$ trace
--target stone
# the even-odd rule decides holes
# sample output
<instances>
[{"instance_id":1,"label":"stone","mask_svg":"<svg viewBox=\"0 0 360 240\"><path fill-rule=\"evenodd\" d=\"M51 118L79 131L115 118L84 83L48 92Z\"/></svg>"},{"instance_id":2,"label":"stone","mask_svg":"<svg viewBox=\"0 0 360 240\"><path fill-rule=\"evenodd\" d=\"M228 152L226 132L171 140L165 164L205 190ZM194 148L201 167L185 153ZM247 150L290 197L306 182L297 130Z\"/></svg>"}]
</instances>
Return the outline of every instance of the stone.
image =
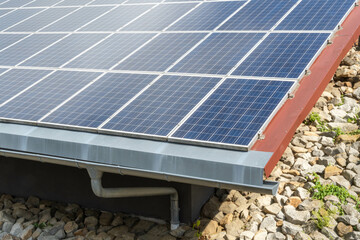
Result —
<instances>
[{"instance_id":1,"label":"stone","mask_svg":"<svg viewBox=\"0 0 360 240\"><path fill-rule=\"evenodd\" d=\"M339 128L342 132L350 132L354 131L358 129L358 126L356 124L350 123L337 123L331 122L327 124L333 129Z\"/></svg>"},{"instance_id":2,"label":"stone","mask_svg":"<svg viewBox=\"0 0 360 240\"><path fill-rule=\"evenodd\" d=\"M171 235L177 238L181 238L184 234L185 232L189 230L189 227L185 225L180 225L177 229L170 231L170 235Z\"/></svg>"},{"instance_id":3,"label":"stone","mask_svg":"<svg viewBox=\"0 0 360 240\"><path fill-rule=\"evenodd\" d=\"M323 205L324 205L322 201L313 199L307 199L298 205L298 209L302 211L311 211L320 209Z\"/></svg>"},{"instance_id":4,"label":"stone","mask_svg":"<svg viewBox=\"0 0 360 240\"><path fill-rule=\"evenodd\" d=\"M253 239L254 240L266 240L267 235L267 231L263 229L260 229L255 235Z\"/></svg>"},{"instance_id":5,"label":"stone","mask_svg":"<svg viewBox=\"0 0 360 240\"><path fill-rule=\"evenodd\" d=\"M260 229L264 229L268 231L266 232L276 232L277 227L276 226L276 222L274 218L275 217L267 216L269 217L265 217L260 225Z\"/></svg>"},{"instance_id":6,"label":"stone","mask_svg":"<svg viewBox=\"0 0 360 240\"><path fill-rule=\"evenodd\" d=\"M294 238L294 240L312 240L312 238L307 234L303 232L300 232L296 233L296 234Z\"/></svg>"},{"instance_id":7,"label":"stone","mask_svg":"<svg viewBox=\"0 0 360 240\"><path fill-rule=\"evenodd\" d=\"M111 230L107 232L110 235L115 237L119 237L126 233L128 233L128 229L129 230L127 226L123 225L124 226L120 226L112 228ZM179 227L178 229L180 229Z\"/></svg>"},{"instance_id":8,"label":"stone","mask_svg":"<svg viewBox=\"0 0 360 240\"><path fill-rule=\"evenodd\" d=\"M320 139L320 143L324 146L334 147L335 146L333 140L333 138L329 137L322 136Z\"/></svg>"},{"instance_id":9,"label":"stone","mask_svg":"<svg viewBox=\"0 0 360 240\"><path fill-rule=\"evenodd\" d=\"M232 222L228 224L225 225L226 233L233 236L238 237L239 237L242 231L243 231L242 228L244 227L244 223L241 220L237 219Z\"/></svg>"},{"instance_id":10,"label":"stone","mask_svg":"<svg viewBox=\"0 0 360 240\"><path fill-rule=\"evenodd\" d=\"M102 212L100 216L99 221L100 225L107 226L111 224L113 218L113 214L109 212Z\"/></svg>"},{"instance_id":11,"label":"stone","mask_svg":"<svg viewBox=\"0 0 360 240\"><path fill-rule=\"evenodd\" d=\"M297 232L303 231L301 230L303 229L299 226L286 221L284 221L282 226L281 229L283 234L287 235L287 234L295 236Z\"/></svg>"},{"instance_id":12,"label":"stone","mask_svg":"<svg viewBox=\"0 0 360 240\"><path fill-rule=\"evenodd\" d=\"M216 221L212 220L210 220L206 225L204 229L202 231L203 236L207 236L212 235L216 233L217 233L218 223Z\"/></svg>"},{"instance_id":13,"label":"stone","mask_svg":"<svg viewBox=\"0 0 360 240\"><path fill-rule=\"evenodd\" d=\"M274 232L276 233L269 233L267 236L266 240L286 240L285 234L284 236L283 234L279 232Z\"/></svg>"},{"instance_id":14,"label":"stone","mask_svg":"<svg viewBox=\"0 0 360 240\"><path fill-rule=\"evenodd\" d=\"M289 197L287 203L289 205L294 206L292 207L297 208L302 201L299 197L295 196L291 196L293 197Z\"/></svg>"},{"instance_id":15,"label":"stone","mask_svg":"<svg viewBox=\"0 0 360 240\"><path fill-rule=\"evenodd\" d=\"M353 181L353 182L356 187L360 187L360 174L358 174L354 176Z\"/></svg>"},{"instance_id":16,"label":"stone","mask_svg":"<svg viewBox=\"0 0 360 240\"><path fill-rule=\"evenodd\" d=\"M18 223L15 223L12 227L10 231L10 234L15 236L19 237L21 233L22 233L24 229L23 230L22 224Z\"/></svg>"},{"instance_id":17,"label":"stone","mask_svg":"<svg viewBox=\"0 0 360 240\"><path fill-rule=\"evenodd\" d=\"M260 196L260 197L256 199L256 205L261 209L266 206L269 206L271 204L272 200L272 196L268 195L263 195L265 196Z\"/></svg>"},{"instance_id":18,"label":"stone","mask_svg":"<svg viewBox=\"0 0 360 240\"><path fill-rule=\"evenodd\" d=\"M281 206L277 203L275 203L268 206L265 206L263 209L264 212L267 213L275 215L279 213L281 210Z\"/></svg>"},{"instance_id":19,"label":"stone","mask_svg":"<svg viewBox=\"0 0 360 240\"><path fill-rule=\"evenodd\" d=\"M216 196L213 196L203 207L201 212L202 216L212 219L219 211L220 204L221 204L219 200Z\"/></svg>"},{"instance_id":20,"label":"stone","mask_svg":"<svg viewBox=\"0 0 360 240\"><path fill-rule=\"evenodd\" d=\"M220 220L219 224L223 226L230 223L233 219L233 215L234 214L230 213L226 215Z\"/></svg>"},{"instance_id":21,"label":"stone","mask_svg":"<svg viewBox=\"0 0 360 240\"><path fill-rule=\"evenodd\" d=\"M305 148L303 147L299 147L296 146L292 147L292 151L295 153L305 153L309 151Z\"/></svg>"},{"instance_id":22,"label":"stone","mask_svg":"<svg viewBox=\"0 0 360 240\"><path fill-rule=\"evenodd\" d=\"M249 231L245 231L240 234L240 239L243 240L252 240L255 234L253 232Z\"/></svg>"},{"instance_id":23,"label":"stone","mask_svg":"<svg viewBox=\"0 0 360 240\"><path fill-rule=\"evenodd\" d=\"M339 168L335 166L327 166L324 171L324 178L327 179L332 176L336 176L341 174L342 170Z\"/></svg>"},{"instance_id":24,"label":"stone","mask_svg":"<svg viewBox=\"0 0 360 240\"><path fill-rule=\"evenodd\" d=\"M321 230L322 233L326 236L331 239L336 239L338 236L334 230L328 227L323 227Z\"/></svg>"},{"instance_id":25,"label":"stone","mask_svg":"<svg viewBox=\"0 0 360 240\"><path fill-rule=\"evenodd\" d=\"M305 174L312 173L316 173L320 174L323 173L324 169L325 171L325 166L323 165L315 164L304 172Z\"/></svg>"},{"instance_id":26,"label":"stone","mask_svg":"<svg viewBox=\"0 0 360 240\"><path fill-rule=\"evenodd\" d=\"M353 96L357 99L360 100L360 89L358 88L354 90L356 91L353 92Z\"/></svg>"},{"instance_id":27,"label":"stone","mask_svg":"<svg viewBox=\"0 0 360 240\"><path fill-rule=\"evenodd\" d=\"M318 163L319 164L326 166L333 165L337 162L336 161L332 156L327 156L325 157L320 157Z\"/></svg>"},{"instance_id":28,"label":"stone","mask_svg":"<svg viewBox=\"0 0 360 240\"><path fill-rule=\"evenodd\" d=\"M3 210L1 211L0 212L0 222L8 222L15 223L15 218L8 214Z\"/></svg>"},{"instance_id":29,"label":"stone","mask_svg":"<svg viewBox=\"0 0 360 240\"><path fill-rule=\"evenodd\" d=\"M294 224L303 224L307 222L310 218L310 213L307 211L297 211L294 206L288 205L283 208L286 219L288 221Z\"/></svg>"},{"instance_id":30,"label":"stone","mask_svg":"<svg viewBox=\"0 0 360 240\"><path fill-rule=\"evenodd\" d=\"M118 226L124 224L123 217L119 215L116 215L112 221L111 224L111 226Z\"/></svg>"},{"instance_id":31,"label":"stone","mask_svg":"<svg viewBox=\"0 0 360 240\"><path fill-rule=\"evenodd\" d=\"M67 234L75 232L78 228L78 223L77 225L74 221L71 221L67 222L64 226L64 230Z\"/></svg>"},{"instance_id":32,"label":"stone","mask_svg":"<svg viewBox=\"0 0 360 240\"><path fill-rule=\"evenodd\" d=\"M87 228L91 230L95 230L96 227L98 223L98 219L94 216L89 216L91 217L87 217L84 219L84 223Z\"/></svg>"},{"instance_id":33,"label":"stone","mask_svg":"<svg viewBox=\"0 0 360 240\"><path fill-rule=\"evenodd\" d=\"M356 175L356 173L351 170L345 170L342 175L343 175L345 179L346 179L350 182L353 180Z\"/></svg>"},{"instance_id":34,"label":"stone","mask_svg":"<svg viewBox=\"0 0 360 240\"><path fill-rule=\"evenodd\" d=\"M222 203L221 204L219 208L219 211L223 212L225 215L231 213L233 213L237 207L237 205L232 202L227 201Z\"/></svg>"},{"instance_id":35,"label":"stone","mask_svg":"<svg viewBox=\"0 0 360 240\"><path fill-rule=\"evenodd\" d=\"M341 237L347 234L348 233L352 232L353 230L352 226L348 226L343 223L344 222L339 222L336 227L336 230L340 237Z\"/></svg>"},{"instance_id":36,"label":"stone","mask_svg":"<svg viewBox=\"0 0 360 240\"><path fill-rule=\"evenodd\" d=\"M337 142L350 143L356 142L357 141L360 139L360 134L354 135L349 135L345 134L343 135L339 135L336 139Z\"/></svg>"},{"instance_id":37,"label":"stone","mask_svg":"<svg viewBox=\"0 0 360 240\"><path fill-rule=\"evenodd\" d=\"M360 231L356 231L358 232L353 232L347 233L344 237L345 240L359 240L360 238ZM358 89L360 89L359 87Z\"/></svg>"},{"instance_id":38,"label":"stone","mask_svg":"<svg viewBox=\"0 0 360 240\"><path fill-rule=\"evenodd\" d=\"M333 181L339 186L343 187L347 189L349 189L351 186L350 182L347 180L342 176L330 176L332 177L328 177Z\"/></svg>"},{"instance_id":39,"label":"stone","mask_svg":"<svg viewBox=\"0 0 360 240\"><path fill-rule=\"evenodd\" d=\"M24 229L19 236L22 240L26 240L30 238L32 236L34 227L33 225L30 225Z\"/></svg>"},{"instance_id":40,"label":"stone","mask_svg":"<svg viewBox=\"0 0 360 240\"><path fill-rule=\"evenodd\" d=\"M131 232L136 234L145 233L151 229L155 224L154 222L143 220L142 219L131 229L130 233Z\"/></svg>"},{"instance_id":41,"label":"stone","mask_svg":"<svg viewBox=\"0 0 360 240\"><path fill-rule=\"evenodd\" d=\"M307 190L301 187L298 187L294 193L297 196L301 198L301 200L304 200L310 197L310 192Z\"/></svg>"},{"instance_id":42,"label":"stone","mask_svg":"<svg viewBox=\"0 0 360 240\"><path fill-rule=\"evenodd\" d=\"M15 223L8 222L4 222L2 227L2 231L5 232L10 233L11 230L14 224Z\"/></svg>"}]
</instances>

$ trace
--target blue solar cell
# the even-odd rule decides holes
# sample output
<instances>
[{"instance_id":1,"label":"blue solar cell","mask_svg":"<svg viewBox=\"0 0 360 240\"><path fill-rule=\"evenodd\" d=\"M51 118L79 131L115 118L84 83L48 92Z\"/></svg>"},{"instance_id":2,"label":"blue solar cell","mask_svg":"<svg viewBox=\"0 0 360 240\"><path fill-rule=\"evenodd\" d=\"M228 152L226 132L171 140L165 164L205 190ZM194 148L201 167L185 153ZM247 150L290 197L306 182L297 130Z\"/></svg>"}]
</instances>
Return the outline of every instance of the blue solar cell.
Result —
<instances>
[{"instance_id":1,"label":"blue solar cell","mask_svg":"<svg viewBox=\"0 0 360 240\"><path fill-rule=\"evenodd\" d=\"M146 5L123 5L119 6L91 23L80 29L79 31L115 31L122 27L129 22L137 17L144 12L152 7L154 5L148 4Z\"/></svg>"},{"instance_id":2,"label":"blue solar cell","mask_svg":"<svg viewBox=\"0 0 360 240\"><path fill-rule=\"evenodd\" d=\"M0 37L0 50L1 50L7 47L12 44L13 44L28 35L24 34L1 34ZM1 51L0 54L1 56Z\"/></svg>"},{"instance_id":3,"label":"blue solar cell","mask_svg":"<svg viewBox=\"0 0 360 240\"><path fill-rule=\"evenodd\" d=\"M55 5L58 6L80 6L85 5L91 2L93 0L65 0L60 2L59 3Z\"/></svg>"},{"instance_id":4,"label":"blue solar cell","mask_svg":"<svg viewBox=\"0 0 360 240\"><path fill-rule=\"evenodd\" d=\"M248 146L254 138L275 109L286 95L295 82L291 81L275 81L257 80L235 79L226 79L224 83L198 108L193 114L171 137L193 140L203 141L217 143L232 144Z\"/></svg>"},{"instance_id":5,"label":"blue solar cell","mask_svg":"<svg viewBox=\"0 0 360 240\"><path fill-rule=\"evenodd\" d=\"M0 19L0 31L1 31L31 16L35 14L41 10L44 10L39 8L38 9L34 8L35 9L19 9L6 15L1 18Z\"/></svg>"},{"instance_id":6,"label":"blue solar cell","mask_svg":"<svg viewBox=\"0 0 360 240\"><path fill-rule=\"evenodd\" d=\"M0 116L4 118L22 119L23 120L37 121L51 110L82 88L101 74L100 73L86 72L58 71L43 80L1 107L0 108Z\"/></svg>"},{"instance_id":7,"label":"blue solar cell","mask_svg":"<svg viewBox=\"0 0 360 240\"><path fill-rule=\"evenodd\" d=\"M166 136L189 112L215 85L221 79L215 78L180 76L163 76L155 83L145 91L105 125L102 129L107 129L148 134L155 135Z\"/></svg>"},{"instance_id":8,"label":"blue solar cell","mask_svg":"<svg viewBox=\"0 0 360 240\"><path fill-rule=\"evenodd\" d=\"M194 10L172 26L167 30L174 31L181 31L202 30L213 30L229 16L245 3L243 2L207 2L202 4Z\"/></svg>"},{"instance_id":9,"label":"blue solar cell","mask_svg":"<svg viewBox=\"0 0 360 240\"><path fill-rule=\"evenodd\" d=\"M114 68L120 70L131 70L154 71L164 71L169 67L180 57L184 54L203 38L207 34L201 33L163 33L154 39L149 43L142 48L127 59Z\"/></svg>"},{"instance_id":10,"label":"blue solar cell","mask_svg":"<svg viewBox=\"0 0 360 240\"><path fill-rule=\"evenodd\" d=\"M138 93L142 89L155 79L156 75L121 74L114 73L108 73L102 77L86 89L43 120L43 122L48 122L61 124L91 127L96 128L119 109L123 105Z\"/></svg>"},{"instance_id":11,"label":"blue solar cell","mask_svg":"<svg viewBox=\"0 0 360 240\"><path fill-rule=\"evenodd\" d=\"M227 74L265 34L257 33L214 33L209 37L182 60L173 67L170 71L171 72L207 73L210 74Z\"/></svg>"},{"instance_id":12,"label":"blue solar cell","mask_svg":"<svg viewBox=\"0 0 360 240\"><path fill-rule=\"evenodd\" d=\"M270 30L297 1L295 0L252 0L237 13L233 16L223 25L218 30Z\"/></svg>"},{"instance_id":13,"label":"blue solar cell","mask_svg":"<svg viewBox=\"0 0 360 240\"><path fill-rule=\"evenodd\" d=\"M163 1L164 0L129 0L125 3L127 4L140 3L159 3Z\"/></svg>"},{"instance_id":14,"label":"blue solar cell","mask_svg":"<svg viewBox=\"0 0 360 240\"><path fill-rule=\"evenodd\" d=\"M31 4L26 5L26 7L49 7L55 5L60 2L62 1L60 0L34 0L36 1L29 3Z\"/></svg>"},{"instance_id":15,"label":"blue solar cell","mask_svg":"<svg viewBox=\"0 0 360 240\"><path fill-rule=\"evenodd\" d=\"M279 25L275 30L334 30L340 21L349 9L355 5L354 0L323 0L319 1L307 0L303 0Z\"/></svg>"},{"instance_id":16,"label":"blue solar cell","mask_svg":"<svg viewBox=\"0 0 360 240\"><path fill-rule=\"evenodd\" d=\"M17 65L22 61L29 57L51 44L58 40L65 35L62 34L35 34L23 40L0 52L0 65Z\"/></svg>"},{"instance_id":17,"label":"blue solar cell","mask_svg":"<svg viewBox=\"0 0 360 240\"><path fill-rule=\"evenodd\" d=\"M165 0L165 2L183 2L194 1L201 2L205 0L203 0Z\"/></svg>"},{"instance_id":18,"label":"blue solar cell","mask_svg":"<svg viewBox=\"0 0 360 240\"><path fill-rule=\"evenodd\" d=\"M0 68L0 75L6 71L9 69L4 68Z\"/></svg>"},{"instance_id":19,"label":"blue solar cell","mask_svg":"<svg viewBox=\"0 0 360 240\"><path fill-rule=\"evenodd\" d=\"M11 9L0 9L0 17L10 12L11 11L13 10ZM1 4L0 6L1 8Z\"/></svg>"},{"instance_id":20,"label":"blue solar cell","mask_svg":"<svg viewBox=\"0 0 360 240\"><path fill-rule=\"evenodd\" d=\"M232 74L234 75L251 76L272 77L297 78L302 74L309 63L329 36L327 33L272 33L260 44Z\"/></svg>"},{"instance_id":21,"label":"blue solar cell","mask_svg":"<svg viewBox=\"0 0 360 240\"><path fill-rule=\"evenodd\" d=\"M56 22L41 30L46 32L49 31L49 32L53 31L57 32L66 31L74 31L79 28L80 28L102 14L108 11L112 8L114 7L110 6L104 6L102 7L84 7L77 11L72 13L69 15Z\"/></svg>"},{"instance_id":22,"label":"blue solar cell","mask_svg":"<svg viewBox=\"0 0 360 240\"><path fill-rule=\"evenodd\" d=\"M52 71L39 70L19 69L13 69L0 76L0 90L2 93L0 96L0 104L2 104L9 99L14 96L41 79Z\"/></svg>"},{"instance_id":23,"label":"blue solar cell","mask_svg":"<svg viewBox=\"0 0 360 240\"><path fill-rule=\"evenodd\" d=\"M125 2L127 0L96 0L92 2L88 5L112 5L121 4Z\"/></svg>"},{"instance_id":24,"label":"blue solar cell","mask_svg":"<svg viewBox=\"0 0 360 240\"><path fill-rule=\"evenodd\" d=\"M64 39L38 54L32 57L20 65L25 66L50 67L59 67L78 55L79 54L107 36L109 34L72 34Z\"/></svg>"},{"instance_id":25,"label":"blue solar cell","mask_svg":"<svg viewBox=\"0 0 360 240\"><path fill-rule=\"evenodd\" d=\"M46 10L41 12L26 20L25 21L15 25L7 30L7 31L12 32L34 32L48 25L62 17L67 14L77 9L75 8L50 8Z\"/></svg>"},{"instance_id":26,"label":"blue solar cell","mask_svg":"<svg viewBox=\"0 0 360 240\"><path fill-rule=\"evenodd\" d=\"M0 5L1 8L15 8L27 5L28 4L34 0L11 0L9 1L8 1Z\"/></svg>"},{"instance_id":27,"label":"blue solar cell","mask_svg":"<svg viewBox=\"0 0 360 240\"><path fill-rule=\"evenodd\" d=\"M161 31L167 27L195 6L197 3L182 3L178 4L167 4L159 5L141 17L122 29L128 31Z\"/></svg>"},{"instance_id":28,"label":"blue solar cell","mask_svg":"<svg viewBox=\"0 0 360 240\"><path fill-rule=\"evenodd\" d=\"M122 59L139 47L156 34L115 34L105 40L93 48L72 61L64 67L83 68L106 69L110 68L116 64Z\"/></svg>"}]
</instances>

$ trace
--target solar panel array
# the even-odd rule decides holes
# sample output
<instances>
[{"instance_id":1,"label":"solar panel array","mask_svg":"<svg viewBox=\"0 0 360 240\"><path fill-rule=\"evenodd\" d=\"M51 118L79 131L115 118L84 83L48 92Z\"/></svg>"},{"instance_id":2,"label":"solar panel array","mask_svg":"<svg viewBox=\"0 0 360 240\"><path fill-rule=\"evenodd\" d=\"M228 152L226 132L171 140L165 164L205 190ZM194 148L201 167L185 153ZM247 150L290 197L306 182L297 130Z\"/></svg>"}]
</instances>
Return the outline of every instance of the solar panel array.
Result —
<instances>
[{"instance_id":1,"label":"solar panel array","mask_svg":"<svg viewBox=\"0 0 360 240\"><path fill-rule=\"evenodd\" d=\"M252 145L320 52L340 24L355 5L356 0L144 0L3 0L0 5L0 120L112 134L246 150Z\"/></svg>"}]
</instances>

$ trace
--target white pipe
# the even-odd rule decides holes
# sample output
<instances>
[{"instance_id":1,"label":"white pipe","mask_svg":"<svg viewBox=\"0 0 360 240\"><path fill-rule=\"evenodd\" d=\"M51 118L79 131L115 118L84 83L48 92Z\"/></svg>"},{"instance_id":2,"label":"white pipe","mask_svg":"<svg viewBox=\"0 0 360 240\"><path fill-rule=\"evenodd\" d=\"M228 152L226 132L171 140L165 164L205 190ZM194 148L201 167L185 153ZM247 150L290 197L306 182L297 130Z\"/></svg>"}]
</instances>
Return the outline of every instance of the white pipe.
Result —
<instances>
[{"instance_id":1,"label":"white pipe","mask_svg":"<svg viewBox=\"0 0 360 240\"><path fill-rule=\"evenodd\" d=\"M171 226L171 230L176 230L179 226L179 217L178 198L178 194L176 188L166 187L154 187L132 188L103 188L101 179L102 179L103 172L93 168L88 167L87 170L91 179L91 186L93 191L96 196L104 198L113 198L136 197L154 196L163 195L170 195L171 207L170 209L171 213L171 220L170 222Z\"/></svg>"}]
</instances>

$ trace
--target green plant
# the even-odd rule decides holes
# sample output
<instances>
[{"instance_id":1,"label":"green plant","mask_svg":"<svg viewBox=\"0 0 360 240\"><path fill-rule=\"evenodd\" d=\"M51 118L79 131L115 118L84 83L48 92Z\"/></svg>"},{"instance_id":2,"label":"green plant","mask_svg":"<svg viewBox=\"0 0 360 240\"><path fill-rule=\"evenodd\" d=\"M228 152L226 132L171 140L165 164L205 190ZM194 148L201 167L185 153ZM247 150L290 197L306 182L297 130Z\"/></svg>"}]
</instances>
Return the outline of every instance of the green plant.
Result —
<instances>
[{"instance_id":1,"label":"green plant","mask_svg":"<svg viewBox=\"0 0 360 240\"><path fill-rule=\"evenodd\" d=\"M330 222L330 215L327 210L326 210L322 208L317 211L312 211L312 213L315 218L313 218L316 222L318 228L321 229L324 227L328 227Z\"/></svg>"},{"instance_id":2,"label":"green plant","mask_svg":"<svg viewBox=\"0 0 360 240\"><path fill-rule=\"evenodd\" d=\"M341 97L341 103L335 105L338 106L344 105L344 103L345 99L344 101L344 95L341 95L340 99Z\"/></svg>"},{"instance_id":3,"label":"green plant","mask_svg":"<svg viewBox=\"0 0 360 240\"><path fill-rule=\"evenodd\" d=\"M192 230L196 230L195 238L196 236L199 240L202 234L202 232L200 230L200 222L201 224L200 220L196 220L197 221L194 223L192 228L194 229Z\"/></svg>"},{"instance_id":4,"label":"green plant","mask_svg":"<svg viewBox=\"0 0 360 240\"><path fill-rule=\"evenodd\" d=\"M353 118L348 118L347 121L349 123L355 123L356 124L359 118L359 113L355 114L355 117Z\"/></svg>"},{"instance_id":5,"label":"green plant","mask_svg":"<svg viewBox=\"0 0 360 240\"><path fill-rule=\"evenodd\" d=\"M339 136L340 135L344 134L344 132L339 128L333 128L335 129L331 129L335 132L336 136L335 137Z\"/></svg>"},{"instance_id":6,"label":"green plant","mask_svg":"<svg viewBox=\"0 0 360 240\"><path fill-rule=\"evenodd\" d=\"M48 226L47 224L43 222L44 223L35 223L33 224L36 229L39 228L42 230L43 229Z\"/></svg>"},{"instance_id":7,"label":"green plant","mask_svg":"<svg viewBox=\"0 0 360 240\"><path fill-rule=\"evenodd\" d=\"M322 185L320 182L320 177L315 173L313 173L314 178L313 180L314 186L309 189L312 193L312 197L313 199L317 199L323 201L326 196L332 195L337 196L340 202L337 206L339 210L341 216L344 212L341 206L341 204L348 204L347 199L350 198L356 202L356 208L360 213L360 201L358 197L350 194L346 188L337 186L338 185L330 184Z\"/></svg>"}]
</instances>

